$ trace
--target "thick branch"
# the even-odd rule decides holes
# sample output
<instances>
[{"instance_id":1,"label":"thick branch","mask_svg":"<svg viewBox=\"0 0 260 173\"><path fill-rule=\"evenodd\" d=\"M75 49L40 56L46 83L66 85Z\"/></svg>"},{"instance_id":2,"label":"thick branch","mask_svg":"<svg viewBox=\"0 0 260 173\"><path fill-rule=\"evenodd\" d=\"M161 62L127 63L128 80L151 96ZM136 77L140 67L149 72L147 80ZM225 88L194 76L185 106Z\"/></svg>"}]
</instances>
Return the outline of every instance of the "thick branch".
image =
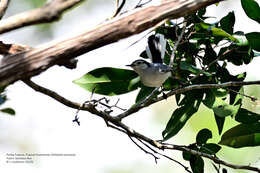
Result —
<instances>
[{"instance_id":1,"label":"thick branch","mask_svg":"<svg viewBox=\"0 0 260 173\"><path fill-rule=\"evenodd\" d=\"M48 44L16 55L8 56L2 59L0 63L0 85L7 85L21 79L29 78L38 74L46 70L50 67L66 59L71 59L95 49L117 41L119 40L141 32L157 24L161 21L168 18L179 18L201 8L220 1L222 0L187 0L185 1L178 0L174 1L170 1L157 6L153 6L138 10L126 16L122 16L98 26L95 28L79 35L57 43Z\"/></svg>"},{"instance_id":2,"label":"thick branch","mask_svg":"<svg viewBox=\"0 0 260 173\"><path fill-rule=\"evenodd\" d=\"M1 0L0 3L0 18L1 20L4 15L10 1L8 0Z\"/></svg>"},{"instance_id":3,"label":"thick branch","mask_svg":"<svg viewBox=\"0 0 260 173\"><path fill-rule=\"evenodd\" d=\"M64 11L72 7L81 2L83 1L81 0L52 0L52 1L44 5L43 7L39 8L29 11L15 15L0 21L0 34L5 33L12 30L26 26L35 24L51 22L60 18L60 17Z\"/></svg>"}]
</instances>

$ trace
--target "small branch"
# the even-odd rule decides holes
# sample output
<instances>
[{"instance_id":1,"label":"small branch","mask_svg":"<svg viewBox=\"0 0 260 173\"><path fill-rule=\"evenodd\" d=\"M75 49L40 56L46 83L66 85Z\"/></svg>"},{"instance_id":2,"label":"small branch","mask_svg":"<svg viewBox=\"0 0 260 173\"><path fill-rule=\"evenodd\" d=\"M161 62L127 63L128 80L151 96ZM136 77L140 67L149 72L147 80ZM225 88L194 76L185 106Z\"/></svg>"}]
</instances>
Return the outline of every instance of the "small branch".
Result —
<instances>
[{"instance_id":1,"label":"small branch","mask_svg":"<svg viewBox=\"0 0 260 173\"><path fill-rule=\"evenodd\" d=\"M232 81L220 84L197 84L188 86L181 88L177 88L167 93L166 96L169 97L174 95L183 93L189 91L197 89L201 89L220 88L224 88L233 86L237 86L254 85L260 85L260 80L258 81L246 81L248 82L242 81ZM153 104L162 100L164 100L164 97L162 96L152 100L151 99L142 104L138 104L132 107L126 111L122 113L117 116L118 119L122 119L136 112L145 107L147 107Z\"/></svg>"},{"instance_id":2,"label":"small branch","mask_svg":"<svg viewBox=\"0 0 260 173\"><path fill-rule=\"evenodd\" d=\"M169 66L172 66L175 58L175 53L179 44L182 39L186 29L186 26L187 22L185 22L184 21L182 30L180 34L181 35L179 35L177 40L174 45L172 52L172 54L170 60Z\"/></svg>"},{"instance_id":3,"label":"small branch","mask_svg":"<svg viewBox=\"0 0 260 173\"><path fill-rule=\"evenodd\" d=\"M8 6L10 1L8 0L1 0L0 3L0 18L1 20L4 15Z\"/></svg>"},{"instance_id":4,"label":"small branch","mask_svg":"<svg viewBox=\"0 0 260 173\"><path fill-rule=\"evenodd\" d=\"M152 146L150 146L143 141L142 140L142 139L137 138L141 143L152 151L156 154L157 154L166 158L178 164L184 168L187 172L192 173L187 166L186 166L180 162L166 155L159 152L152 148L150 147Z\"/></svg>"},{"instance_id":5,"label":"small branch","mask_svg":"<svg viewBox=\"0 0 260 173\"><path fill-rule=\"evenodd\" d=\"M133 113L134 113L133 110L137 109L135 108L143 107L149 102L153 99L152 98L159 89L159 87L156 88L143 100L138 103L137 103L132 107L127 110L121 114L116 117L120 120Z\"/></svg>"},{"instance_id":6,"label":"small branch","mask_svg":"<svg viewBox=\"0 0 260 173\"><path fill-rule=\"evenodd\" d=\"M253 102L256 102L258 99L255 97L244 94L237 91L231 89L227 89L227 90L235 93L248 98Z\"/></svg>"},{"instance_id":7,"label":"small branch","mask_svg":"<svg viewBox=\"0 0 260 173\"><path fill-rule=\"evenodd\" d=\"M25 12L12 16L0 21L0 34L19 28L35 24L44 23L48 23L59 19L64 11L72 7L73 7L83 1L84 0L52 0L51 2L47 3L43 6L40 8Z\"/></svg>"},{"instance_id":8,"label":"small branch","mask_svg":"<svg viewBox=\"0 0 260 173\"><path fill-rule=\"evenodd\" d=\"M148 151L141 146L136 142L135 143L134 139L131 139L133 138L129 135L128 135L132 142L139 148L147 154L148 154L154 157L155 162L157 165L157 160L161 158L158 157L154 154Z\"/></svg>"}]
</instances>

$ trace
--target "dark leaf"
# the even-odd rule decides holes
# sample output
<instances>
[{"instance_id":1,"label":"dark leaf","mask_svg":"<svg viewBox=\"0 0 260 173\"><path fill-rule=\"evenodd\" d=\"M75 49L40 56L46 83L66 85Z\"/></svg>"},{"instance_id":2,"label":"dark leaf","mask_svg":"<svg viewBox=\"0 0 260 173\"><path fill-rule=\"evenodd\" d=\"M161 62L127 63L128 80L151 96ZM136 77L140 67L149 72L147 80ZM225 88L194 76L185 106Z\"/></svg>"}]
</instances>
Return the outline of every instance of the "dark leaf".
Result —
<instances>
[{"instance_id":1,"label":"dark leaf","mask_svg":"<svg viewBox=\"0 0 260 173\"><path fill-rule=\"evenodd\" d=\"M15 110L14 110L11 108L3 108L5 109L0 109L0 112L6 113L10 115L15 115Z\"/></svg>"},{"instance_id":2,"label":"dark leaf","mask_svg":"<svg viewBox=\"0 0 260 173\"><path fill-rule=\"evenodd\" d=\"M253 49L257 51L260 51L260 32L253 32L246 34L246 37L249 42L249 44L252 48Z\"/></svg>"},{"instance_id":3,"label":"dark leaf","mask_svg":"<svg viewBox=\"0 0 260 173\"><path fill-rule=\"evenodd\" d=\"M234 12L229 12L229 14L222 18L220 21L221 28L225 31L230 34L233 34L233 32L235 21L235 17Z\"/></svg>"},{"instance_id":4,"label":"dark leaf","mask_svg":"<svg viewBox=\"0 0 260 173\"><path fill-rule=\"evenodd\" d=\"M248 17L252 19L253 20L258 21L256 22L260 23L260 8L257 2L253 0L241 0L241 4L244 10Z\"/></svg>"},{"instance_id":5,"label":"dark leaf","mask_svg":"<svg viewBox=\"0 0 260 173\"><path fill-rule=\"evenodd\" d=\"M212 132L208 129L205 128L205 129L200 130L197 135L196 138L196 143L199 145L201 145L206 143L208 139L212 138Z\"/></svg>"},{"instance_id":6,"label":"dark leaf","mask_svg":"<svg viewBox=\"0 0 260 173\"><path fill-rule=\"evenodd\" d=\"M260 146L260 122L256 122L258 123L250 124L240 124L230 129L223 134L219 143L219 144L229 146L235 148L247 147L254 146Z\"/></svg>"},{"instance_id":7,"label":"dark leaf","mask_svg":"<svg viewBox=\"0 0 260 173\"><path fill-rule=\"evenodd\" d=\"M215 114L214 113L215 120L217 124L218 130L219 135L222 133L225 121L225 117L220 117Z\"/></svg>"},{"instance_id":8,"label":"dark leaf","mask_svg":"<svg viewBox=\"0 0 260 173\"><path fill-rule=\"evenodd\" d=\"M221 146L218 145L213 143L209 143L205 144L201 147L199 151L207 154L214 155L221 149Z\"/></svg>"},{"instance_id":9,"label":"dark leaf","mask_svg":"<svg viewBox=\"0 0 260 173\"><path fill-rule=\"evenodd\" d=\"M191 159L190 160L190 165L193 172L194 173L204 173L204 163L203 159L199 156L192 155Z\"/></svg>"},{"instance_id":10,"label":"dark leaf","mask_svg":"<svg viewBox=\"0 0 260 173\"><path fill-rule=\"evenodd\" d=\"M260 119L260 114L255 113L247 110L243 108L241 108L236 115L235 118L236 121L246 124L250 124L256 122L258 122Z\"/></svg>"}]
</instances>

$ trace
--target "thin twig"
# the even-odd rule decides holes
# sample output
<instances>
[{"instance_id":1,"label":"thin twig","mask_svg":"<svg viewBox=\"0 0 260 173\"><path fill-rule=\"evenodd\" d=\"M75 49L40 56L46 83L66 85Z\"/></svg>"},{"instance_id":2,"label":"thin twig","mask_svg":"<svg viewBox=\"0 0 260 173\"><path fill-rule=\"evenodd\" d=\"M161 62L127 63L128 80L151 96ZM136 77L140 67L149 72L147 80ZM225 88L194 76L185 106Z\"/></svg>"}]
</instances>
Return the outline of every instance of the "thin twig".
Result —
<instances>
[{"instance_id":1,"label":"thin twig","mask_svg":"<svg viewBox=\"0 0 260 173\"><path fill-rule=\"evenodd\" d=\"M157 160L160 159L160 158L156 156L156 155L151 152L150 152L145 149L135 141L134 142L134 138L133 140L132 138L129 134L128 136L135 145L147 154L148 154L154 157L155 162L157 165Z\"/></svg>"},{"instance_id":2,"label":"thin twig","mask_svg":"<svg viewBox=\"0 0 260 173\"><path fill-rule=\"evenodd\" d=\"M140 142L156 154L157 154L166 158L182 166L187 172L192 173L189 169L190 168L186 166L180 162L166 155L159 152L152 148L151 147L151 146L147 144L141 139L137 138Z\"/></svg>"},{"instance_id":3,"label":"thin twig","mask_svg":"<svg viewBox=\"0 0 260 173\"><path fill-rule=\"evenodd\" d=\"M180 34L181 35L179 35L177 40L174 45L172 52L172 54L170 60L169 66L172 66L175 58L175 54L178 46L183 37L184 34L186 29L187 22L185 22L184 21L182 30Z\"/></svg>"},{"instance_id":4,"label":"thin twig","mask_svg":"<svg viewBox=\"0 0 260 173\"><path fill-rule=\"evenodd\" d=\"M147 4L151 2L153 0L149 0L143 3L141 2L144 0L139 0L139 1L135 7L135 8L139 8L142 7Z\"/></svg>"},{"instance_id":5,"label":"thin twig","mask_svg":"<svg viewBox=\"0 0 260 173\"><path fill-rule=\"evenodd\" d=\"M121 4L120 5L119 7L119 0L116 0L116 9L114 13L111 18L113 18L117 16L121 11L125 4L126 0L122 0Z\"/></svg>"},{"instance_id":6,"label":"thin twig","mask_svg":"<svg viewBox=\"0 0 260 173\"><path fill-rule=\"evenodd\" d=\"M227 90L228 90L235 93L248 98L253 102L256 102L258 99L255 97L244 94L234 90L227 88Z\"/></svg>"}]
</instances>

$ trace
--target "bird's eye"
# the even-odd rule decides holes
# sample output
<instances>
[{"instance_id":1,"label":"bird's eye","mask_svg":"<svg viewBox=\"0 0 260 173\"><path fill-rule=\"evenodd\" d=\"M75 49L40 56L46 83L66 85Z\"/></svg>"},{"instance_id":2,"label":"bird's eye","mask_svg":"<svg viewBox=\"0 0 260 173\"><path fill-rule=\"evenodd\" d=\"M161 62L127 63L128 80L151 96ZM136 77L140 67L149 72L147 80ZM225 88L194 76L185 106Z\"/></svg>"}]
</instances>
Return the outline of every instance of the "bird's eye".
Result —
<instances>
[{"instance_id":1,"label":"bird's eye","mask_svg":"<svg viewBox=\"0 0 260 173\"><path fill-rule=\"evenodd\" d=\"M140 60L139 62L138 60L137 64L141 64Z\"/></svg>"}]
</instances>

